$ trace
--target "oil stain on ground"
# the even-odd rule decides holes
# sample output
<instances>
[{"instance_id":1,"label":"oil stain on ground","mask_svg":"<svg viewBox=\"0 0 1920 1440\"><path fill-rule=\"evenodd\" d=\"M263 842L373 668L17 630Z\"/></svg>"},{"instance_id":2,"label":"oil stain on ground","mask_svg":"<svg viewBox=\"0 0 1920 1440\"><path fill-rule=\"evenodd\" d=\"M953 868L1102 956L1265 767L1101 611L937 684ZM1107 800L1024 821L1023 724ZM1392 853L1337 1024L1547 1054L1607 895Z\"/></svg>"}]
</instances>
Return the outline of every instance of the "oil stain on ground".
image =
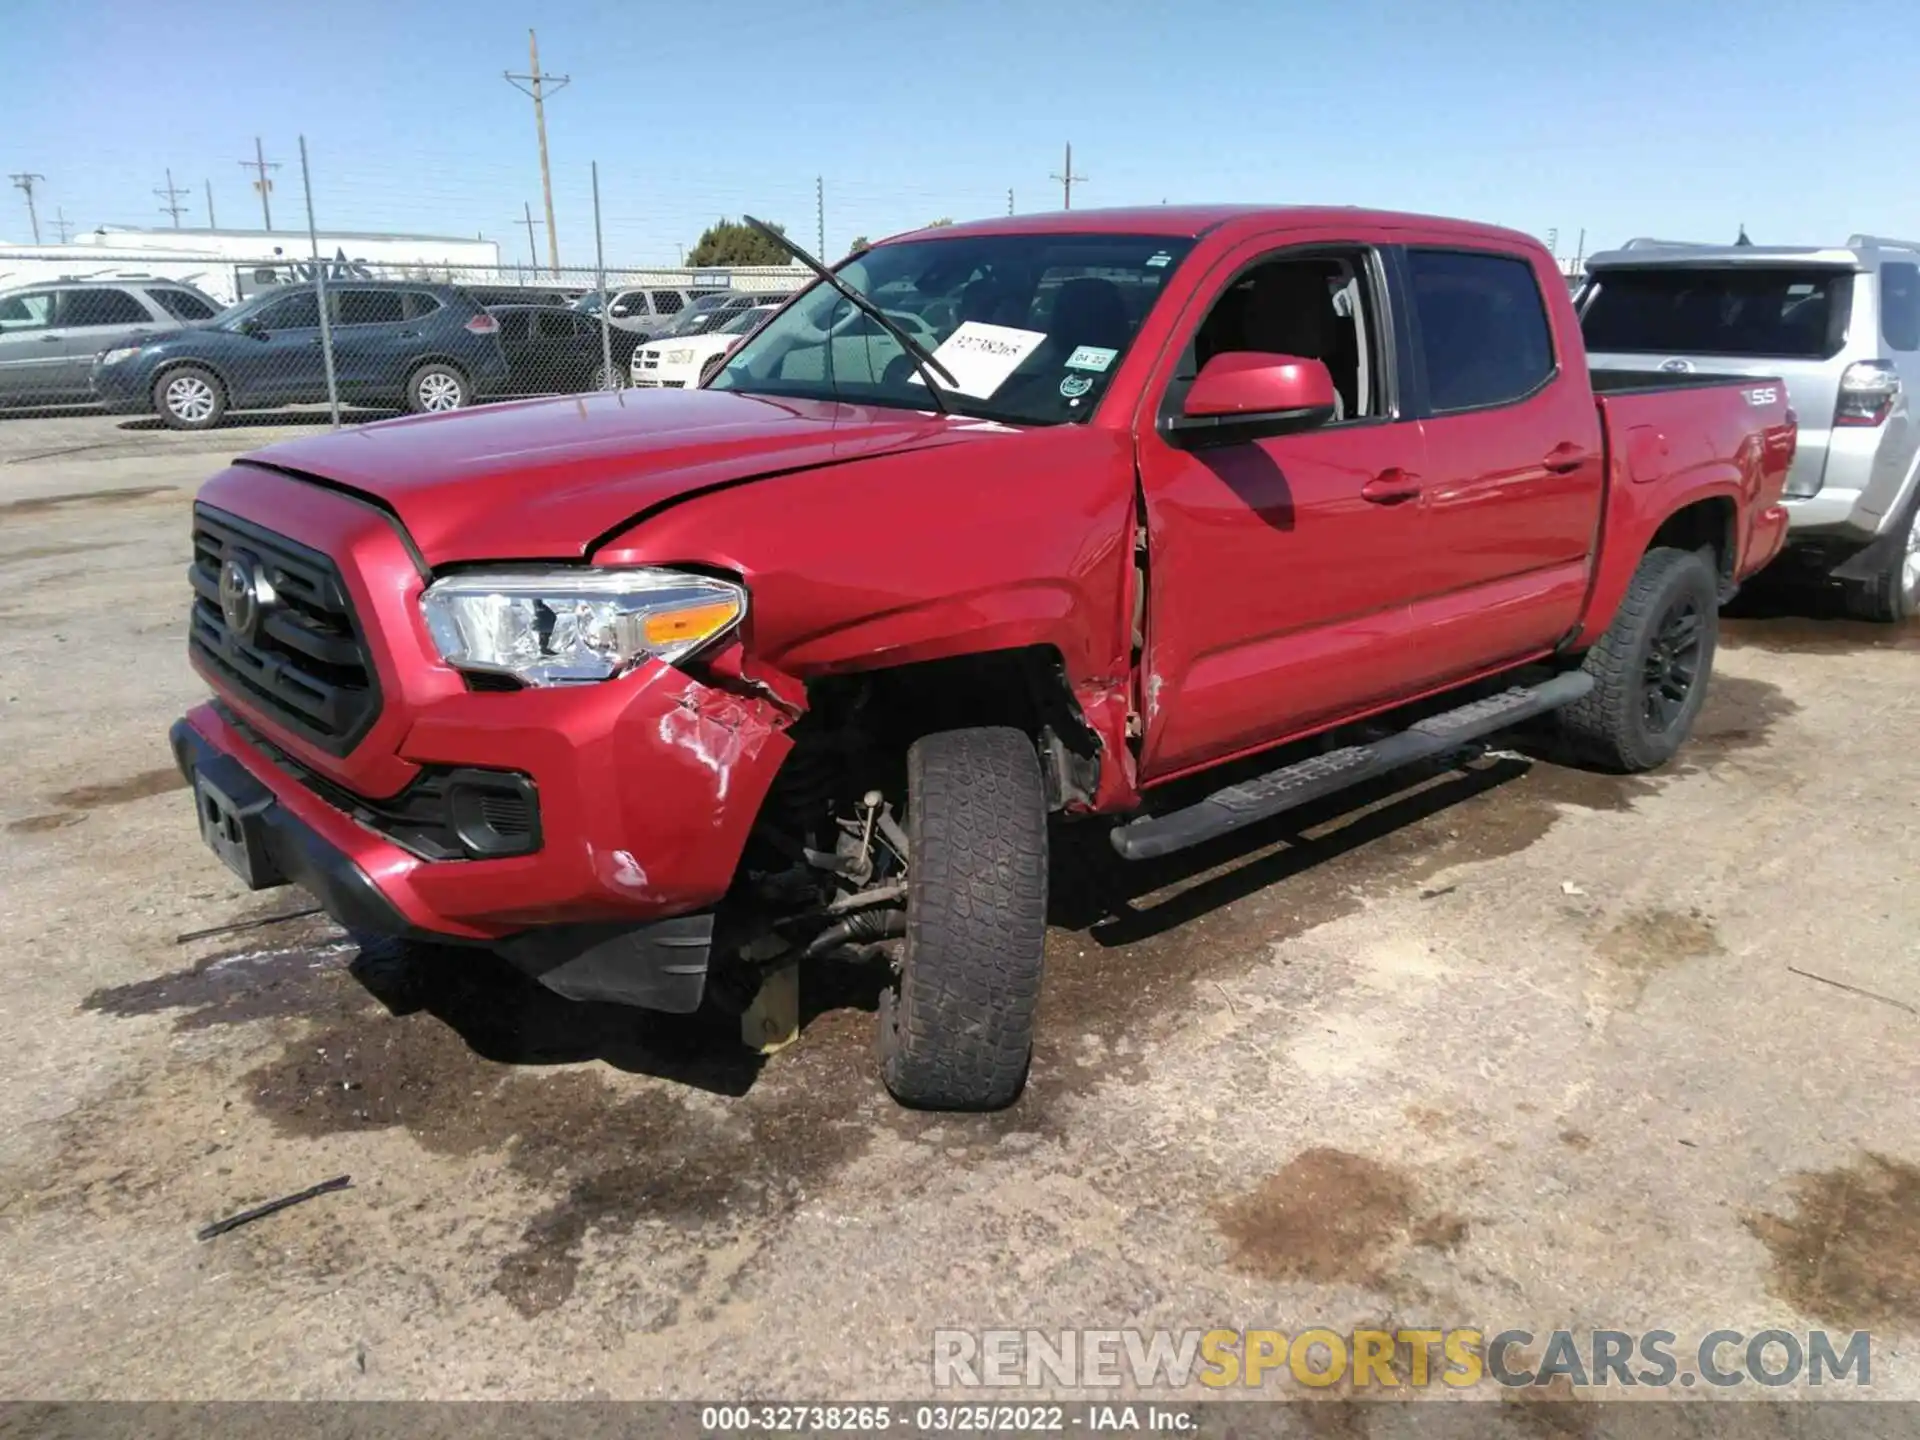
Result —
<instances>
[{"instance_id":1,"label":"oil stain on ground","mask_svg":"<svg viewBox=\"0 0 1920 1440\"><path fill-rule=\"evenodd\" d=\"M177 493L179 486L148 486L75 492L55 495L22 498L0 504L0 515L24 516L43 513L64 506L103 506L133 503L152 496Z\"/></svg>"},{"instance_id":2,"label":"oil stain on ground","mask_svg":"<svg viewBox=\"0 0 1920 1440\"><path fill-rule=\"evenodd\" d=\"M1268 1280L1382 1286L1393 1261L1411 1245L1450 1250L1466 1238L1469 1223L1456 1215L1424 1212L1420 1189L1407 1174L1360 1155L1328 1147L1306 1149L1249 1193L1219 1205L1215 1216L1237 1267Z\"/></svg>"},{"instance_id":3,"label":"oil stain on ground","mask_svg":"<svg viewBox=\"0 0 1920 1440\"><path fill-rule=\"evenodd\" d=\"M187 781L176 767L148 770L118 781L75 787L50 797L62 810L30 816L8 823L9 833L44 833L80 823L92 809L129 803L186 788Z\"/></svg>"},{"instance_id":4,"label":"oil stain on ground","mask_svg":"<svg viewBox=\"0 0 1920 1440\"><path fill-rule=\"evenodd\" d=\"M1795 1176L1789 1187L1796 1206L1792 1219L1760 1212L1745 1217L1746 1228L1766 1246L1771 1258L1770 1292L1825 1325L1851 1329L1912 1330L1920 1326L1920 1167L1883 1155L1867 1154L1846 1167Z\"/></svg>"},{"instance_id":5,"label":"oil stain on ground","mask_svg":"<svg viewBox=\"0 0 1920 1440\"><path fill-rule=\"evenodd\" d=\"M1607 969L1605 977L1621 993L1626 1009L1637 1004L1656 975L1690 961L1721 953L1722 947L1712 922L1698 910L1680 911L1651 907L1628 915L1611 926L1596 943L1596 953Z\"/></svg>"}]
</instances>

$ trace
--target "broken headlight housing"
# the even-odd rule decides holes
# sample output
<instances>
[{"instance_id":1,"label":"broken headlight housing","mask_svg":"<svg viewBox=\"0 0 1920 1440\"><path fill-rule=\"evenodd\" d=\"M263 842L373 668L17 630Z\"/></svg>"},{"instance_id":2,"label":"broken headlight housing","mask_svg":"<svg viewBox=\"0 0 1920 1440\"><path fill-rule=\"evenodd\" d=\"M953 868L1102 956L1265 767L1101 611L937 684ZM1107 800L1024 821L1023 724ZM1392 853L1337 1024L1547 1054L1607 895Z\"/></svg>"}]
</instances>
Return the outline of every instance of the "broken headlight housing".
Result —
<instances>
[{"instance_id":1,"label":"broken headlight housing","mask_svg":"<svg viewBox=\"0 0 1920 1440\"><path fill-rule=\"evenodd\" d=\"M463 572L433 582L420 601L430 634L443 659L457 670L513 676L524 685L539 686L599 681L622 674L647 658L677 662L734 629L746 612L746 589L730 581L685 572L644 567L627 569L559 569Z\"/></svg>"}]
</instances>

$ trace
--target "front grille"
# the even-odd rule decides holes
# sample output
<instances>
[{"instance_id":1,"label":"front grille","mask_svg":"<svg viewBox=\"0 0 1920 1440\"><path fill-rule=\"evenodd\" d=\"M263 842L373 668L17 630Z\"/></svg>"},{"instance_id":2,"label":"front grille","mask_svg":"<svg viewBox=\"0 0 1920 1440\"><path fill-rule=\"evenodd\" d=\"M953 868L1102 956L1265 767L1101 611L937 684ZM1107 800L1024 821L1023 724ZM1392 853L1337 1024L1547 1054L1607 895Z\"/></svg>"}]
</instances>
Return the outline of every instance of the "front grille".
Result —
<instances>
[{"instance_id":1,"label":"front grille","mask_svg":"<svg viewBox=\"0 0 1920 1440\"><path fill-rule=\"evenodd\" d=\"M375 672L337 567L325 555L212 507L195 505L191 578L194 595L188 638L192 652L241 699L296 734L332 754L345 754L365 735L379 713L380 699ZM262 608L247 635L232 631L223 613L220 588L223 566L236 557L258 572L272 588L275 599Z\"/></svg>"},{"instance_id":2,"label":"front grille","mask_svg":"<svg viewBox=\"0 0 1920 1440\"><path fill-rule=\"evenodd\" d=\"M360 796L306 766L267 739L225 705L214 702L225 720L319 799L422 859L437 861L500 857L536 852L542 845L537 791L531 777L516 772L445 766L425 766L408 786L393 797L378 800Z\"/></svg>"}]
</instances>

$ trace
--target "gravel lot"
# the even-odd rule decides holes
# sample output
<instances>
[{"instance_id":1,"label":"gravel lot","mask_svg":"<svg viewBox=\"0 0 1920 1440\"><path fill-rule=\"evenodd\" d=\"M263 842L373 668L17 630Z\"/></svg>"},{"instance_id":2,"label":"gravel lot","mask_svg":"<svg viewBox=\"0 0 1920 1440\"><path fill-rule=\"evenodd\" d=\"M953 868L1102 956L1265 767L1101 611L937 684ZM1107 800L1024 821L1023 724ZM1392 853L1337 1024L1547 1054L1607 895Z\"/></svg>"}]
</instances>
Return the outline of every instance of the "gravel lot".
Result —
<instances>
[{"instance_id":1,"label":"gravel lot","mask_svg":"<svg viewBox=\"0 0 1920 1440\"><path fill-rule=\"evenodd\" d=\"M616 1010L567 1005L485 957L359 945L312 917L180 943L181 934L302 908L299 892L243 893L200 845L165 744L166 725L202 692L184 659L188 500L226 456L293 431L261 425L190 437L82 416L0 422L0 709L9 783L0 799L0 944L10 974L0 1033L0 1395L50 1397L926 1396L935 1327L1480 1325L1491 1328L1872 1329L1875 1394L1920 1399L1920 890L1920 776L1914 753L1920 635L1787 614L1731 621L1701 731L1679 766L1649 779L1603 778L1504 753L1143 874L1066 835L1039 1048L1026 1097L1002 1116L940 1119L896 1110L873 1074L870 998L812 983L802 1041L766 1063ZM344 1172L354 1186L203 1245L193 1231L208 1220Z\"/></svg>"}]
</instances>

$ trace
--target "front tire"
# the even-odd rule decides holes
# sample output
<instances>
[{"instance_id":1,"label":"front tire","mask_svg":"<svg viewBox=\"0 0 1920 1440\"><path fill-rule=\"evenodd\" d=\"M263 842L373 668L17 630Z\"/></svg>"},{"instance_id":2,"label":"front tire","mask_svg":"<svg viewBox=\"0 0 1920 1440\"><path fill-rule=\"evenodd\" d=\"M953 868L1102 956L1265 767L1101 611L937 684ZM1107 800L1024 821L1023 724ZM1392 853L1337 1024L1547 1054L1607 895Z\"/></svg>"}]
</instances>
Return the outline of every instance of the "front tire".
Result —
<instances>
[{"instance_id":1,"label":"front tire","mask_svg":"<svg viewBox=\"0 0 1920 1440\"><path fill-rule=\"evenodd\" d=\"M154 408L168 428L190 431L210 430L220 424L227 410L228 398L225 386L218 376L204 367L188 365L166 371L154 382L153 393Z\"/></svg>"},{"instance_id":2,"label":"front tire","mask_svg":"<svg viewBox=\"0 0 1920 1440\"><path fill-rule=\"evenodd\" d=\"M1848 609L1859 618L1879 623L1899 623L1920 614L1920 493L1916 493L1905 516L1903 543L1874 576L1863 581L1847 582L1845 592Z\"/></svg>"},{"instance_id":3,"label":"front tire","mask_svg":"<svg viewBox=\"0 0 1920 1440\"><path fill-rule=\"evenodd\" d=\"M1560 726L1582 757L1604 769L1628 774L1651 770L1669 761L1689 734L1704 701L1717 643L1718 577L1712 564L1699 552L1662 547L1643 557L1610 628L1586 654L1582 668L1597 681L1592 692L1560 712Z\"/></svg>"},{"instance_id":4,"label":"front tire","mask_svg":"<svg viewBox=\"0 0 1920 1440\"><path fill-rule=\"evenodd\" d=\"M1048 860L1046 802L1037 755L1031 739L1015 729L995 727L946 731L923 737L908 750L908 907L905 955L895 988L882 996L878 1038L885 1084L897 1101L920 1109L991 1110L1013 1103L1023 1087L1029 1065L1045 947Z\"/></svg>"},{"instance_id":5,"label":"front tire","mask_svg":"<svg viewBox=\"0 0 1920 1440\"><path fill-rule=\"evenodd\" d=\"M414 413L446 413L467 407L472 401L471 388L464 374L454 367L443 363L431 363L418 368L408 378L405 394L408 409Z\"/></svg>"}]
</instances>

